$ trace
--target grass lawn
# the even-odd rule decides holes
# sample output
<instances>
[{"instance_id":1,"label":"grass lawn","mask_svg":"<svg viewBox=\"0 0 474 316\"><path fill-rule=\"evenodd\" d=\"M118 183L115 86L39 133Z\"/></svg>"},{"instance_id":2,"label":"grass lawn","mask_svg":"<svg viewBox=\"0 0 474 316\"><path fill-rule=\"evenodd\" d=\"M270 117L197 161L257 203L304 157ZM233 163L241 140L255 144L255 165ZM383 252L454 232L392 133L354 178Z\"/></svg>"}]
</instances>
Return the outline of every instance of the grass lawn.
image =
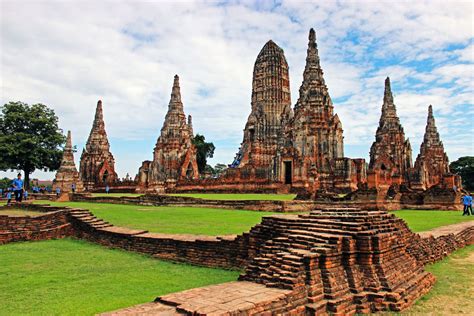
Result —
<instances>
[{"instance_id":1,"label":"grass lawn","mask_svg":"<svg viewBox=\"0 0 474 316\"><path fill-rule=\"evenodd\" d=\"M0 246L0 315L90 315L152 301L158 296L187 289L236 280L239 272L172 263L158 260L139 254L106 248L83 241L67 239L49 241L14 243Z\"/></svg>"},{"instance_id":2,"label":"grass lawn","mask_svg":"<svg viewBox=\"0 0 474 316\"><path fill-rule=\"evenodd\" d=\"M392 211L396 216L405 220L412 231L417 232L425 231L430 230L437 227L469 221L474 221L474 216L462 216L462 211L453 211L419 210L400 210L398 211Z\"/></svg>"},{"instance_id":3,"label":"grass lawn","mask_svg":"<svg viewBox=\"0 0 474 316\"><path fill-rule=\"evenodd\" d=\"M175 196L180 196L197 198L215 200L276 200L283 201L292 200L297 196L294 194L221 194L215 193L217 194L205 193L202 194L198 193L183 193L179 194L169 194Z\"/></svg>"},{"instance_id":4,"label":"grass lawn","mask_svg":"<svg viewBox=\"0 0 474 316\"><path fill-rule=\"evenodd\" d=\"M63 205L87 209L93 212L95 216L103 219L117 226L148 230L154 232L177 234L226 235L229 234L241 234L261 222L261 217L273 214L268 212L263 212L190 207L164 207L127 205L100 203L36 201L39 203L45 203L53 205Z\"/></svg>"},{"instance_id":5,"label":"grass lawn","mask_svg":"<svg viewBox=\"0 0 474 316\"><path fill-rule=\"evenodd\" d=\"M438 263L426 266L426 270L432 273L437 277L437 281L431 292L419 299L414 306L404 313L408 315L458 315L462 314L467 315L472 315L474 308L474 301L471 294L474 293L474 275L471 270L474 264L474 245L471 245L457 251Z\"/></svg>"}]
</instances>

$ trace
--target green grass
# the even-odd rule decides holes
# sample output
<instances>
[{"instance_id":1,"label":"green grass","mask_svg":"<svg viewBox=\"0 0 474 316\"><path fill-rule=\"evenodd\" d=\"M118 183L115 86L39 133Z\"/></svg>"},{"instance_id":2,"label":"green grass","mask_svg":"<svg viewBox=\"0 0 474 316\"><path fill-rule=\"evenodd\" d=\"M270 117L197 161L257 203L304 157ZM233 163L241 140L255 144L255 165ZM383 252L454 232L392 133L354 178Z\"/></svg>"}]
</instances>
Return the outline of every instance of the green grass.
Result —
<instances>
[{"instance_id":1,"label":"green grass","mask_svg":"<svg viewBox=\"0 0 474 316\"><path fill-rule=\"evenodd\" d=\"M197 193L183 193L179 194L169 194L175 196L180 196L197 198L215 200L266 200L285 201L292 200L297 196L294 194L213 194L207 193L203 194Z\"/></svg>"},{"instance_id":2,"label":"green grass","mask_svg":"<svg viewBox=\"0 0 474 316\"><path fill-rule=\"evenodd\" d=\"M426 270L432 273L436 276L437 280L436 284L430 292L418 300L415 305L406 312L406 314L413 315L447 315L472 314L474 310L474 301L471 296L474 292L474 276L472 269L474 262L474 245L471 245L457 251L438 263L426 266Z\"/></svg>"},{"instance_id":3,"label":"green grass","mask_svg":"<svg viewBox=\"0 0 474 316\"><path fill-rule=\"evenodd\" d=\"M462 216L462 211L447 211L425 210L400 210L398 211L392 211L396 216L405 220L412 231L417 232L426 231L438 227L453 224L474 220L474 216Z\"/></svg>"},{"instance_id":4,"label":"green grass","mask_svg":"<svg viewBox=\"0 0 474 316\"><path fill-rule=\"evenodd\" d=\"M238 272L165 262L135 253L109 249L82 241L68 239L47 241L16 243L0 246L0 315L90 315L152 301L158 296L187 289L236 280L238 276Z\"/></svg>"},{"instance_id":5,"label":"green grass","mask_svg":"<svg viewBox=\"0 0 474 316\"><path fill-rule=\"evenodd\" d=\"M53 205L64 205L74 207L87 209L93 212L94 215L107 221L117 226L148 230L154 232L176 234L191 234L212 235L241 234L257 224L261 222L261 218L275 213L238 210L215 209L209 208L187 207L163 207L129 205L98 203L37 201L39 203L45 203Z\"/></svg>"}]
</instances>

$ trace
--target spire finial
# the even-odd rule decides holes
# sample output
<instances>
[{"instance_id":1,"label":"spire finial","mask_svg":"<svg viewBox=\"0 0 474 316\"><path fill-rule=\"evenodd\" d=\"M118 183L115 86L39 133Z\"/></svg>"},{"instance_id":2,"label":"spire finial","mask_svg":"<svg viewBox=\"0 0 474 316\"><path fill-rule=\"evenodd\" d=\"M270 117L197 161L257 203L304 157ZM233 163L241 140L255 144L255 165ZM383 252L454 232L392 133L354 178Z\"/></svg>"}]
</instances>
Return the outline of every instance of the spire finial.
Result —
<instances>
[{"instance_id":1,"label":"spire finial","mask_svg":"<svg viewBox=\"0 0 474 316\"><path fill-rule=\"evenodd\" d=\"M433 113L432 105L430 104L428 108L428 118L434 118Z\"/></svg>"},{"instance_id":2,"label":"spire finial","mask_svg":"<svg viewBox=\"0 0 474 316\"><path fill-rule=\"evenodd\" d=\"M68 129L67 136L65 150L68 149L68 150L72 149L72 142L71 131L69 130Z\"/></svg>"},{"instance_id":3,"label":"spire finial","mask_svg":"<svg viewBox=\"0 0 474 316\"><path fill-rule=\"evenodd\" d=\"M316 41L316 36L315 31L312 27L309 32L309 42L311 43L315 43Z\"/></svg>"},{"instance_id":4,"label":"spire finial","mask_svg":"<svg viewBox=\"0 0 474 316\"><path fill-rule=\"evenodd\" d=\"M385 80L384 100L384 103L393 103L393 97L391 89L390 79L388 76Z\"/></svg>"}]
</instances>

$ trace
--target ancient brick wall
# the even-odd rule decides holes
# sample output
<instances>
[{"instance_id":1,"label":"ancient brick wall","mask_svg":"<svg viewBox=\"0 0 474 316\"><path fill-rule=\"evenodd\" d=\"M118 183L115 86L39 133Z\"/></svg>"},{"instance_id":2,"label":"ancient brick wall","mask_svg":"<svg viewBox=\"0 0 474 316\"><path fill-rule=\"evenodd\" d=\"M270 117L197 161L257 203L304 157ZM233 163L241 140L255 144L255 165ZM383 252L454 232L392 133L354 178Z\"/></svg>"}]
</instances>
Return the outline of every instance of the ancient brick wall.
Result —
<instances>
[{"instance_id":1,"label":"ancient brick wall","mask_svg":"<svg viewBox=\"0 0 474 316\"><path fill-rule=\"evenodd\" d=\"M474 244L474 225L467 223L460 223L462 224L449 225L454 228L451 232L444 234L442 230L438 233L425 232L415 236L407 248L407 251L416 258L416 259L424 264L433 263L439 261L456 250L470 244ZM457 225L459 228L455 229Z\"/></svg>"},{"instance_id":2,"label":"ancient brick wall","mask_svg":"<svg viewBox=\"0 0 474 316\"><path fill-rule=\"evenodd\" d=\"M205 266L227 268L240 268L244 267L247 261L248 237L246 234L239 236L223 236L217 237L205 236L150 233L146 231L116 227L100 219L96 218L93 214L86 210L72 210L69 214L70 221L74 227L78 238L85 239L112 248L118 248L130 251L151 255L157 258L188 263Z\"/></svg>"},{"instance_id":3,"label":"ancient brick wall","mask_svg":"<svg viewBox=\"0 0 474 316\"><path fill-rule=\"evenodd\" d=\"M73 230L71 225L66 218L67 211L61 210L32 217L28 216L12 216L0 215L0 244L4 244L12 242L21 241L43 240L61 238L73 235ZM4 207L0 209L6 209Z\"/></svg>"}]
</instances>

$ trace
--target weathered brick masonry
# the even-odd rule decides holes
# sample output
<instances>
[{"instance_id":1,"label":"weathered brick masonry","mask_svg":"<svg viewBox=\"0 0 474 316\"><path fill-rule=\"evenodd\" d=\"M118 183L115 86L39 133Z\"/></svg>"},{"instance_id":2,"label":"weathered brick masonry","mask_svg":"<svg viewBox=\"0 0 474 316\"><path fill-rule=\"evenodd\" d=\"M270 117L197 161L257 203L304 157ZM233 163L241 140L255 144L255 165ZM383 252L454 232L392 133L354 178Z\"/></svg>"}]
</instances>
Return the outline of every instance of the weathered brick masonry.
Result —
<instances>
[{"instance_id":1,"label":"weathered brick masonry","mask_svg":"<svg viewBox=\"0 0 474 316\"><path fill-rule=\"evenodd\" d=\"M0 215L0 244L5 244L11 242L22 241L43 240L61 238L74 235L72 227L67 218L68 211L62 208L48 207L28 207L28 209L45 212L45 214L36 216L14 217L4 215ZM0 209L9 209L6 207L1 207Z\"/></svg>"}]
</instances>

